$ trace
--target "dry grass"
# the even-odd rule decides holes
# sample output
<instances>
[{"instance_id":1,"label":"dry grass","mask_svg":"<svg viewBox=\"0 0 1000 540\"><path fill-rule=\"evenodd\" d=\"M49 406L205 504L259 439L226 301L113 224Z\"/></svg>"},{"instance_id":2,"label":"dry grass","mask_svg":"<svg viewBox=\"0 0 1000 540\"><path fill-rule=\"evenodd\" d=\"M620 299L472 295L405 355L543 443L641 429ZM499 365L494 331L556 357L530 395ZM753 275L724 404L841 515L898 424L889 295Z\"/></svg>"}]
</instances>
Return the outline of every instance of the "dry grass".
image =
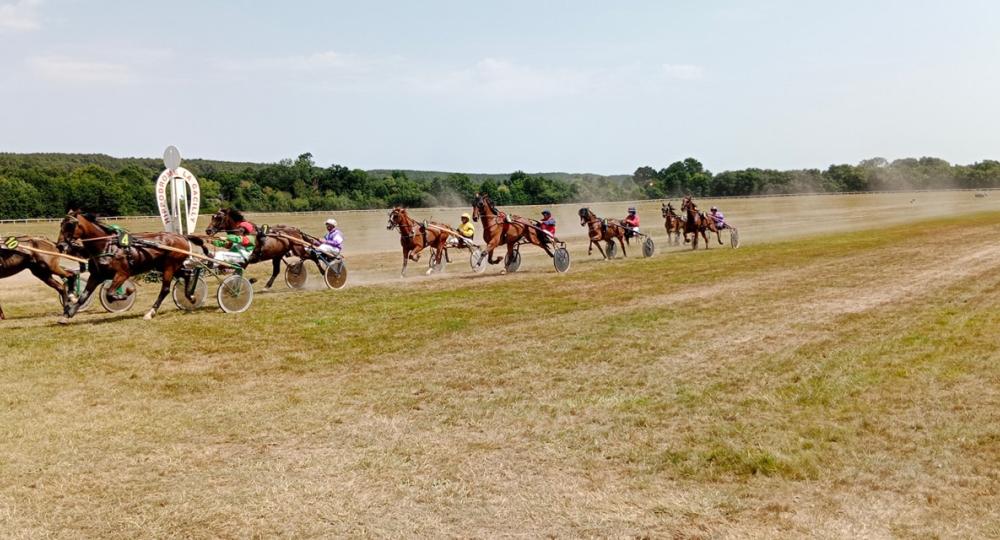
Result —
<instances>
[{"instance_id":1,"label":"dry grass","mask_svg":"<svg viewBox=\"0 0 1000 540\"><path fill-rule=\"evenodd\" d=\"M1000 363L1000 248L996 244L1000 214L992 213L844 235L605 263L576 261L570 275L554 276L544 260L532 258L523 276L466 276L327 291L261 294L248 314L226 317L211 309L185 315L169 308L154 322L141 321L141 310L121 317L87 313L68 328L54 325L51 295L32 285L11 302L0 339L0 530L8 537L213 537L354 535L395 536L596 536L771 537L1000 536Z\"/></svg>"}]
</instances>

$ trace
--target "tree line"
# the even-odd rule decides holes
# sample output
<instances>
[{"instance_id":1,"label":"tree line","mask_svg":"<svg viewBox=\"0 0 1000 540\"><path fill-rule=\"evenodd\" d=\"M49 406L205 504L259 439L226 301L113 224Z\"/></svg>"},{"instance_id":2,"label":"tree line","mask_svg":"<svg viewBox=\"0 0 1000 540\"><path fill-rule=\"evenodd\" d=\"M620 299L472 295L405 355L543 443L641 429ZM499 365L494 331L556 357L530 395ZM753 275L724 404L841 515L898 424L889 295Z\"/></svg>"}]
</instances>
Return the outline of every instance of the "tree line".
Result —
<instances>
[{"instance_id":1,"label":"tree line","mask_svg":"<svg viewBox=\"0 0 1000 540\"><path fill-rule=\"evenodd\" d=\"M878 158L865 160L856 165L844 164L831 165L826 169L781 170L750 168L714 174L693 157L679 161L659 170L646 166L638 168L632 177L648 198L669 198L687 194L716 197L773 194L890 191L963 188L968 189L1000 188L1000 161L986 160L969 165L953 165L939 158L924 157L889 160Z\"/></svg>"},{"instance_id":2,"label":"tree line","mask_svg":"<svg viewBox=\"0 0 1000 540\"><path fill-rule=\"evenodd\" d=\"M781 193L1000 187L1000 162L984 161L969 165L952 165L938 158L903 159L890 162L879 157L853 165L832 165L824 171L816 169L785 171L751 168L714 174L692 157L658 170L648 166L639 167L632 176L572 175L565 174L533 175L518 171L505 176L393 171L368 171L336 165L318 167L309 153L272 164L187 160L182 164L199 178L204 212L228 205L247 211L294 211L384 208L399 204L411 207L466 206L477 192L488 192L498 205L547 204L581 201L610 201L673 197L689 193L696 196L728 196ZM161 160L149 158L117 158L96 154L0 154L0 219L62 216L68 208L81 208L107 215L151 215L157 212L154 193L156 180L163 168Z\"/></svg>"}]
</instances>

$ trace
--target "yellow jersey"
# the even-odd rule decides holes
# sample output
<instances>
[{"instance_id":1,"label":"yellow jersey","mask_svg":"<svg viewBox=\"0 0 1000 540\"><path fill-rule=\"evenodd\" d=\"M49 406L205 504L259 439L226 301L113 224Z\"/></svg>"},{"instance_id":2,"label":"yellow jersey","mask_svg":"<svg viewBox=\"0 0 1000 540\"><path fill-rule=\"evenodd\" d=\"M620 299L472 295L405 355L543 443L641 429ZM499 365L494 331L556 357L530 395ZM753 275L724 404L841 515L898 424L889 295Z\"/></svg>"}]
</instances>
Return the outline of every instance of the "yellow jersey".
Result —
<instances>
[{"instance_id":1,"label":"yellow jersey","mask_svg":"<svg viewBox=\"0 0 1000 540\"><path fill-rule=\"evenodd\" d=\"M475 230L474 225L470 222L466 222L458 225L458 230L463 237L470 239L474 238Z\"/></svg>"}]
</instances>

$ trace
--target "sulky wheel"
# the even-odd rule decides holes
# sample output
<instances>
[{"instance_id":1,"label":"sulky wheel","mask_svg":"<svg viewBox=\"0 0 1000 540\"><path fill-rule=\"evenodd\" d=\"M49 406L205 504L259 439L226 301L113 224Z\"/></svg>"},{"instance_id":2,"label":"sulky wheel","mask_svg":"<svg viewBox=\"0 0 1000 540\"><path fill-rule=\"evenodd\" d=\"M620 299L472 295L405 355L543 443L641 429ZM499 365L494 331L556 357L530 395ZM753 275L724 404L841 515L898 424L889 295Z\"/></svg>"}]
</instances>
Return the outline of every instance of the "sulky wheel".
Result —
<instances>
[{"instance_id":1,"label":"sulky wheel","mask_svg":"<svg viewBox=\"0 0 1000 540\"><path fill-rule=\"evenodd\" d=\"M431 252L428 263L430 273L443 273L446 267L447 261L444 251L439 262L435 263L435 253Z\"/></svg>"},{"instance_id":2,"label":"sulky wheel","mask_svg":"<svg viewBox=\"0 0 1000 540\"><path fill-rule=\"evenodd\" d=\"M730 233L730 239L732 248L740 248L740 240L738 230L735 228L731 228Z\"/></svg>"},{"instance_id":3,"label":"sulky wheel","mask_svg":"<svg viewBox=\"0 0 1000 540\"><path fill-rule=\"evenodd\" d=\"M612 240L607 242L606 250L608 259L613 259L617 257L618 246L614 240Z\"/></svg>"},{"instance_id":4,"label":"sulky wheel","mask_svg":"<svg viewBox=\"0 0 1000 540\"><path fill-rule=\"evenodd\" d=\"M505 258L505 268L508 273L512 273L516 272L519 268L521 263L521 256L518 250L516 250L506 255Z\"/></svg>"},{"instance_id":5,"label":"sulky wheel","mask_svg":"<svg viewBox=\"0 0 1000 540\"><path fill-rule=\"evenodd\" d=\"M172 287L171 294L173 301L178 308L183 311L192 311L202 307L204 305L208 295L208 286L205 280L200 276L195 279L189 281L187 290L186 291L184 279L175 279ZM193 301L188 299L187 293L191 293Z\"/></svg>"},{"instance_id":6,"label":"sulky wheel","mask_svg":"<svg viewBox=\"0 0 1000 540\"><path fill-rule=\"evenodd\" d=\"M342 258L333 262L327 266L324 275L326 286L330 289L338 289L343 288L347 281L348 271L345 263Z\"/></svg>"},{"instance_id":7,"label":"sulky wheel","mask_svg":"<svg viewBox=\"0 0 1000 540\"><path fill-rule=\"evenodd\" d=\"M302 289L306 286L307 278L307 272L304 259L297 262L287 265L284 275L285 283L291 289Z\"/></svg>"},{"instance_id":8,"label":"sulky wheel","mask_svg":"<svg viewBox=\"0 0 1000 540\"><path fill-rule=\"evenodd\" d=\"M558 247L553 254L553 264L558 273L564 273L568 271L570 267L570 255L568 251L565 247Z\"/></svg>"},{"instance_id":9,"label":"sulky wheel","mask_svg":"<svg viewBox=\"0 0 1000 540\"><path fill-rule=\"evenodd\" d=\"M644 257L651 257L655 252L655 246L652 238L647 236L644 240L642 244L642 252Z\"/></svg>"},{"instance_id":10,"label":"sulky wheel","mask_svg":"<svg viewBox=\"0 0 1000 540\"><path fill-rule=\"evenodd\" d=\"M482 273L486 268L488 260L487 253L477 248L470 248L470 266L475 273Z\"/></svg>"},{"instance_id":11,"label":"sulky wheel","mask_svg":"<svg viewBox=\"0 0 1000 540\"><path fill-rule=\"evenodd\" d=\"M104 282L98 290L98 294L101 305L109 312L114 313L119 313L127 311L134 305L136 298L136 283L131 279L129 279L116 291L120 294L124 294L131 287L132 293L122 300L109 300L106 296L106 290L111 284L110 280Z\"/></svg>"},{"instance_id":12,"label":"sulky wheel","mask_svg":"<svg viewBox=\"0 0 1000 540\"><path fill-rule=\"evenodd\" d=\"M220 307L225 313L240 313L248 309L252 302L253 298L253 291L252 284L242 275L235 274L229 276L223 280L218 289L217 294L217 300Z\"/></svg>"}]
</instances>

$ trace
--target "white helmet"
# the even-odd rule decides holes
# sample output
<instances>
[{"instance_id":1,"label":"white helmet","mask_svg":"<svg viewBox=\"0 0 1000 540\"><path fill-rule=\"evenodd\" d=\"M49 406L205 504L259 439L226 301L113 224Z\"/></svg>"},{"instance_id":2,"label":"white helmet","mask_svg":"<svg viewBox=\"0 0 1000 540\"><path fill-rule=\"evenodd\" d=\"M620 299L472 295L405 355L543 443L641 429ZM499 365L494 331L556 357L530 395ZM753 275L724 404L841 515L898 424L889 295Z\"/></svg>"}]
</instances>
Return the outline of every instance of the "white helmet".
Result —
<instances>
[{"instance_id":1,"label":"white helmet","mask_svg":"<svg viewBox=\"0 0 1000 540\"><path fill-rule=\"evenodd\" d=\"M332 218L330 218L325 221L326 226L327 225L331 225L329 226L337 227L337 223L336 219Z\"/></svg>"}]
</instances>

